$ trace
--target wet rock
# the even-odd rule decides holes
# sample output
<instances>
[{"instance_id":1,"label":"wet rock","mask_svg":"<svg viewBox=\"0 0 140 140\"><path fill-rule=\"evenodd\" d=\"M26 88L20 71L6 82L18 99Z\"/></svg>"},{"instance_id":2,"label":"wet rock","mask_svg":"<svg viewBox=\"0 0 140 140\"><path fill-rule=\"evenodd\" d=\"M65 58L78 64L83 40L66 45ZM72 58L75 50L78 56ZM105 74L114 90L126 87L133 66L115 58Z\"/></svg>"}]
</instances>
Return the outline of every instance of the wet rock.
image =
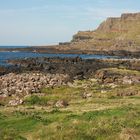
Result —
<instances>
[{"instance_id":1,"label":"wet rock","mask_svg":"<svg viewBox=\"0 0 140 140\"><path fill-rule=\"evenodd\" d=\"M11 60L10 62L14 64L20 65L21 69L25 71L39 71L47 73L55 74L57 73L62 74L66 74L70 76L70 80L77 79L84 79L84 78L89 76L90 75L96 70L103 67L109 66L108 63L104 62L106 63L96 60L97 59L89 60L81 59L80 57L70 58L62 58L58 57L50 58L45 57L43 58L30 58L18 60ZM43 66L41 65L39 64L43 64ZM25 66L28 65L28 67Z\"/></svg>"}]
</instances>

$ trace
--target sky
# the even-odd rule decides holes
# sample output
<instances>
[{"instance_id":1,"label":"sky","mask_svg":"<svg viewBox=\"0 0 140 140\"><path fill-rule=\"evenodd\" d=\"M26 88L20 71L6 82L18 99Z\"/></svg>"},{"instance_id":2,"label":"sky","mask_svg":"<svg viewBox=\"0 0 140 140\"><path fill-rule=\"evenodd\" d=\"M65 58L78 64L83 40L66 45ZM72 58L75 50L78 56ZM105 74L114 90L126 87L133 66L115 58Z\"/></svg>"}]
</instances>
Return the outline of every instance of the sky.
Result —
<instances>
[{"instance_id":1,"label":"sky","mask_svg":"<svg viewBox=\"0 0 140 140\"><path fill-rule=\"evenodd\" d=\"M0 46L7 45L42 45L57 44L55 43L70 41L73 35L78 31L93 30L104 20L108 17L115 17L119 16L123 13L140 12L140 0L0 0Z\"/></svg>"}]
</instances>

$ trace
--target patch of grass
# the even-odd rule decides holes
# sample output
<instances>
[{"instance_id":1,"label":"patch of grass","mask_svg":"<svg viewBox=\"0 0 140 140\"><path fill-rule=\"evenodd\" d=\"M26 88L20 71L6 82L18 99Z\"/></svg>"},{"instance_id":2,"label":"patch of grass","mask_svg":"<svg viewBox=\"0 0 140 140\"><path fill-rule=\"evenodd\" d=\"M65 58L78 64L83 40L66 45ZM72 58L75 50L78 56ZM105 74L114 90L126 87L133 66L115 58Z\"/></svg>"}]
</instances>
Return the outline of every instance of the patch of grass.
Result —
<instances>
[{"instance_id":1,"label":"patch of grass","mask_svg":"<svg viewBox=\"0 0 140 140\"><path fill-rule=\"evenodd\" d=\"M8 128L12 128L19 131L25 131L33 129L37 122L35 122L37 121L31 118L26 118L22 117L18 118L14 117L10 117L4 120L0 120L0 127L1 129Z\"/></svg>"},{"instance_id":2,"label":"patch of grass","mask_svg":"<svg viewBox=\"0 0 140 140\"><path fill-rule=\"evenodd\" d=\"M37 124L39 124L39 121L38 121L33 118L23 116L17 117L18 116L8 114L8 116L6 118L0 119L0 139L3 140L26 140L26 138L22 136L23 133L28 131L29 132L36 128Z\"/></svg>"},{"instance_id":3,"label":"patch of grass","mask_svg":"<svg viewBox=\"0 0 140 140\"><path fill-rule=\"evenodd\" d=\"M47 88L43 88L42 91L43 93L50 94L56 94L54 95L58 94L63 95L73 93L79 93L81 89L82 91L82 88L80 88L74 87L64 86L59 86L61 87Z\"/></svg>"},{"instance_id":4,"label":"patch of grass","mask_svg":"<svg viewBox=\"0 0 140 140\"><path fill-rule=\"evenodd\" d=\"M46 94L45 98L49 100L50 101L57 102L55 101L62 100L67 100L68 102L74 100L79 100L77 99L81 98L81 94L85 91L83 88L79 87L75 86L77 87L62 86L60 87L48 88L44 88L43 91L43 93L47 93Z\"/></svg>"},{"instance_id":5,"label":"patch of grass","mask_svg":"<svg viewBox=\"0 0 140 140\"><path fill-rule=\"evenodd\" d=\"M135 70L130 70L125 68L121 69L123 68L107 68L99 70L100 71L106 70L110 73L116 73L124 76L125 75L133 75L140 76L140 72Z\"/></svg>"},{"instance_id":6,"label":"patch of grass","mask_svg":"<svg viewBox=\"0 0 140 140\"><path fill-rule=\"evenodd\" d=\"M138 99L139 101L140 97L140 96L132 96L128 98L133 99Z\"/></svg>"},{"instance_id":7,"label":"patch of grass","mask_svg":"<svg viewBox=\"0 0 140 140\"><path fill-rule=\"evenodd\" d=\"M130 108L115 108L117 109L113 109L98 111L94 111L86 112L79 116L77 115L72 115L67 117L70 118L76 118L88 121L94 120L100 117L108 117L108 118L113 116L117 117L115 116L120 116L126 114L129 109Z\"/></svg>"},{"instance_id":8,"label":"patch of grass","mask_svg":"<svg viewBox=\"0 0 140 140\"><path fill-rule=\"evenodd\" d=\"M68 140L72 139L73 140L103 140L114 139L120 136L118 136L124 128L132 128L137 131L140 132L140 123L139 119L140 111L140 107L135 105L130 104L130 105L115 108L96 111L92 111L81 113L77 113L73 111L62 111L57 109L53 109L53 110L49 112L43 111L39 111L35 110L34 112L29 112L29 114L22 112L17 112L5 119L0 121L0 129L8 129L10 135L10 129L14 129L15 132L21 134L25 133L25 132L33 138L33 139L38 138L46 139L55 140L56 138L62 140L66 139Z\"/></svg>"},{"instance_id":9,"label":"patch of grass","mask_svg":"<svg viewBox=\"0 0 140 140\"><path fill-rule=\"evenodd\" d=\"M49 87L48 88L44 88L40 91L43 93L49 94L53 94L53 88Z\"/></svg>"},{"instance_id":10,"label":"patch of grass","mask_svg":"<svg viewBox=\"0 0 140 140\"><path fill-rule=\"evenodd\" d=\"M33 95L31 96L25 100L25 104L26 103L30 105L47 105L49 99L46 97L40 97L36 95Z\"/></svg>"},{"instance_id":11,"label":"patch of grass","mask_svg":"<svg viewBox=\"0 0 140 140\"><path fill-rule=\"evenodd\" d=\"M26 138L20 135L16 132L15 131L14 129L4 129L0 130L0 139L3 140L28 140Z\"/></svg>"}]
</instances>

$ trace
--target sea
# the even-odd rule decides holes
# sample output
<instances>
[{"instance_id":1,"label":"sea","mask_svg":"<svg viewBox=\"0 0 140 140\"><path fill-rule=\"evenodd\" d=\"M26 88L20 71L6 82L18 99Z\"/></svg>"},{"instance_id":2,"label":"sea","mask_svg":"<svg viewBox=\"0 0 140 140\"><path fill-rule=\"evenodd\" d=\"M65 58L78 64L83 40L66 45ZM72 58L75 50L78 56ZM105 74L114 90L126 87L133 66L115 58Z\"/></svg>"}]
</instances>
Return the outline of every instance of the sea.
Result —
<instances>
[{"instance_id":1,"label":"sea","mask_svg":"<svg viewBox=\"0 0 140 140\"><path fill-rule=\"evenodd\" d=\"M77 57L77 56L82 58L85 59L90 59L94 58L98 59L113 58L117 58L114 56L101 55L87 54L54 54L42 53L26 52L15 51L11 52L5 51L4 52L0 52L0 65L3 66L8 66L9 64L8 65L7 60L16 59L29 58L44 57L63 57L61 58L66 57ZM27 48L27 46L0 46L0 48Z\"/></svg>"}]
</instances>

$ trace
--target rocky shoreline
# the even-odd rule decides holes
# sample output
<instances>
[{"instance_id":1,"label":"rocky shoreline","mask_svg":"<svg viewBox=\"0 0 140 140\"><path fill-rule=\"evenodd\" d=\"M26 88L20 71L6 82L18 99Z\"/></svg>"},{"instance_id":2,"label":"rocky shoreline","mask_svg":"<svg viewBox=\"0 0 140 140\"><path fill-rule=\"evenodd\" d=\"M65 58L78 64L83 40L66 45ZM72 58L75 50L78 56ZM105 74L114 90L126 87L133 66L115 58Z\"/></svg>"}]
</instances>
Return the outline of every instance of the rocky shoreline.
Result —
<instances>
[{"instance_id":1,"label":"rocky shoreline","mask_svg":"<svg viewBox=\"0 0 140 140\"><path fill-rule=\"evenodd\" d=\"M93 59L83 59L79 57L73 58L63 58L57 57L51 58L44 57L40 58L31 58L15 60L10 60L7 62L14 65L18 68L17 70L21 72L24 71L37 71L54 74L60 73L58 74L66 74L70 76L70 80L78 79L82 79L90 77L96 70L107 67L111 67L110 66L108 63L100 61L101 60Z\"/></svg>"},{"instance_id":2,"label":"rocky shoreline","mask_svg":"<svg viewBox=\"0 0 140 140\"><path fill-rule=\"evenodd\" d=\"M122 57L129 58L140 58L140 51L135 51L119 50L95 50L97 49L89 50L82 50L70 48L65 50L66 49L59 49L59 47L64 47L64 48L66 47L67 49L67 45L65 46L64 44L63 46L57 45L59 46L52 47L52 48L48 46L44 47L34 47L18 48L0 48L0 52L26 52L39 53L56 54L90 54L99 55L112 56L116 56L122 58L120 57L124 58Z\"/></svg>"},{"instance_id":3,"label":"rocky shoreline","mask_svg":"<svg viewBox=\"0 0 140 140\"><path fill-rule=\"evenodd\" d=\"M15 66L20 72L23 71L38 71L55 74L58 73L62 74L66 74L70 75L71 78L77 77L78 79L78 76L82 78L90 76L96 71L99 69L104 68L114 67L119 68L123 67L128 69L135 70L140 70L140 59L134 59L136 58L130 59L83 59L79 57L71 58L67 58L55 57L51 58L45 57L39 58L31 58L15 60L10 60L7 62Z\"/></svg>"},{"instance_id":4,"label":"rocky shoreline","mask_svg":"<svg viewBox=\"0 0 140 140\"><path fill-rule=\"evenodd\" d=\"M64 58L56 57L52 58L42 57L40 58L30 58L15 60L9 60L8 63L12 64L12 66L6 67L1 67L0 70L0 98L3 99L8 98L13 99L9 101L10 106L11 105L15 105L23 103L22 100L25 96L30 95L36 93L41 93L42 89L48 87L49 87L53 88L58 86L67 85L67 83L71 83L75 80L80 80L94 78L98 80L102 83L106 84L110 83L115 84L135 84L140 83L140 74L136 74L138 73L136 72L140 70L140 59L87 59L83 59L79 57L73 58ZM128 71L126 69L134 71L132 73ZM124 74L123 71L127 71Z\"/></svg>"}]
</instances>

